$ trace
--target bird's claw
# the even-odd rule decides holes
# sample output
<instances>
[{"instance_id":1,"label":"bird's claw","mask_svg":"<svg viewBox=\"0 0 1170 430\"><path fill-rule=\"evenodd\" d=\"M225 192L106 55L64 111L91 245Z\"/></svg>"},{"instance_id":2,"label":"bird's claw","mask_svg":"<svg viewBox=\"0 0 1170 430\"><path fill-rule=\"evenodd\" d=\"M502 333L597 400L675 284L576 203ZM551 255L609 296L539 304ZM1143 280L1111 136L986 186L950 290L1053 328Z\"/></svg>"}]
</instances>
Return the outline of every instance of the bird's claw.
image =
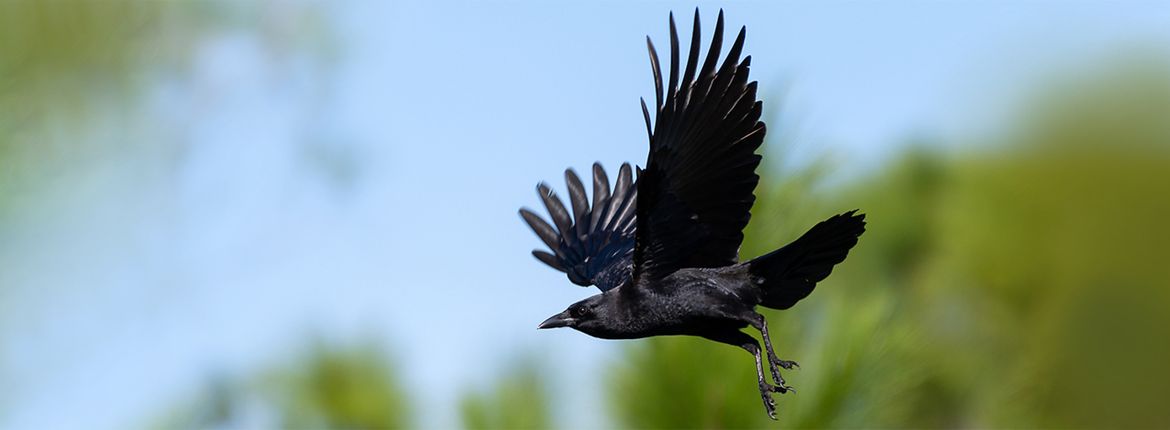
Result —
<instances>
[{"instance_id":1,"label":"bird's claw","mask_svg":"<svg viewBox=\"0 0 1170 430\"><path fill-rule=\"evenodd\" d=\"M776 413L776 405L774 400L770 394L776 388L764 383L763 385L760 385L760 393L768 416L773 420L777 420Z\"/></svg>"},{"instance_id":2,"label":"bird's claw","mask_svg":"<svg viewBox=\"0 0 1170 430\"><path fill-rule=\"evenodd\" d=\"M781 383L771 387L771 391L777 393L784 394L790 392L796 393L796 391L793 387L785 385Z\"/></svg>"},{"instance_id":3,"label":"bird's claw","mask_svg":"<svg viewBox=\"0 0 1170 430\"><path fill-rule=\"evenodd\" d=\"M798 368L800 367L798 363L794 361L782 360L776 360L776 364L785 369L790 370L794 368Z\"/></svg>"},{"instance_id":4,"label":"bird's claw","mask_svg":"<svg viewBox=\"0 0 1170 430\"><path fill-rule=\"evenodd\" d=\"M774 364L771 370L775 384L772 388L773 393L774 392L783 394L789 392L795 392L794 388L787 385L784 379L780 374L775 365L787 370L800 367L797 363L792 361L776 359L770 361Z\"/></svg>"}]
</instances>

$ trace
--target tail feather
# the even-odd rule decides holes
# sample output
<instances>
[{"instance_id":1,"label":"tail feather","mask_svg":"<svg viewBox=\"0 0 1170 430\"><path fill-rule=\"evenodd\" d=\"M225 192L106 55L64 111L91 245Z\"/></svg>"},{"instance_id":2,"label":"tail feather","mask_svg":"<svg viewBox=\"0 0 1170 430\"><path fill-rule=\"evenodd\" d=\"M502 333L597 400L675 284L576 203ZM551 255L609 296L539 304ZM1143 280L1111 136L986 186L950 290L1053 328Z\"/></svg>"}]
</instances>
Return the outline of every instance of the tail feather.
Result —
<instances>
[{"instance_id":1,"label":"tail feather","mask_svg":"<svg viewBox=\"0 0 1170 430\"><path fill-rule=\"evenodd\" d=\"M762 288L762 305L773 309L787 309L811 293L817 283L828 276L835 265L844 261L848 252L858 241L859 236L865 231L865 215L853 210L830 218L817 224L798 239L781 248L752 260L747 263L754 282Z\"/></svg>"}]
</instances>

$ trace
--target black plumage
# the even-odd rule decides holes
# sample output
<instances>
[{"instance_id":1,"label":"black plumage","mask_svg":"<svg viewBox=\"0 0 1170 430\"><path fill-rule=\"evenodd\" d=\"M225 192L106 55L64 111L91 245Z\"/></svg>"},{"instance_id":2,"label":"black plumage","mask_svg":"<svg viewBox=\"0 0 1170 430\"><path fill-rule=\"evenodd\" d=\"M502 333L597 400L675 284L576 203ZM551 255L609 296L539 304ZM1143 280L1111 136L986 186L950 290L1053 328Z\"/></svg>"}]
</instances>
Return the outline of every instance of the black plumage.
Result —
<instances>
[{"instance_id":1,"label":"black plumage","mask_svg":"<svg viewBox=\"0 0 1170 430\"><path fill-rule=\"evenodd\" d=\"M611 195L607 176L600 164L593 164L593 205L589 205L580 180L572 169L565 172L574 214L572 218L561 202L546 184L541 183L537 189L556 227L551 226L527 208L520 210L521 216L554 253L534 249L533 255L553 268L566 273L573 283L583 286L595 285L604 292L616 288L631 277L637 191L633 184L630 164L623 164Z\"/></svg>"},{"instance_id":2,"label":"black plumage","mask_svg":"<svg viewBox=\"0 0 1170 430\"><path fill-rule=\"evenodd\" d=\"M604 168L593 165L593 197L591 205L581 181L572 170L566 171L570 209L543 183L537 187L554 225L525 208L519 213L551 250L532 252L539 260L567 274L572 283L584 286L594 285L603 291L542 322L540 328L569 327L599 338L628 339L662 335L693 335L741 347L755 356L760 394L769 417L776 418L772 394L790 391L778 369L791 369L796 363L778 358L772 347L765 318L754 310L756 305L786 310L805 297L842 261L864 231L864 215L851 211L826 219L786 246L750 261L739 263L738 252L755 198L753 192L760 178L754 173L762 158L755 153L762 143L766 129L760 120L762 104L756 98L757 83L748 81L750 55L740 61L746 30L742 27L720 65L724 14L720 11L713 39L700 68L699 63L700 23L697 9L687 60L680 81L679 46L673 15L670 19L670 67L665 88L655 46L646 38L655 84L654 122L644 99L642 107L650 144L647 161L634 183L628 163L622 166L612 192ZM750 326L760 331L765 347L740 329ZM766 353L772 384L765 379L762 354Z\"/></svg>"}]
</instances>

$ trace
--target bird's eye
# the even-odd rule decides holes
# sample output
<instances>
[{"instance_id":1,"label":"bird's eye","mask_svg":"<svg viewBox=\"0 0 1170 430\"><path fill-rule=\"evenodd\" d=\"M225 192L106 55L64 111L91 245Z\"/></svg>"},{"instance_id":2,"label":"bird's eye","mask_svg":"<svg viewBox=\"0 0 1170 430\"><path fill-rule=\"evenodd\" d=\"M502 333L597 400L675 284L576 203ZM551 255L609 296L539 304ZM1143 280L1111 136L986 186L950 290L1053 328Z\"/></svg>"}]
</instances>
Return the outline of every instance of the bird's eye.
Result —
<instances>
[{"instance_id":1,"label":"bird's eye","mask_svg":"<svg viewBox=\"0 0 1170 430\"><path fill-rule=\"evenodd\" d=\"M570 311L571 315L576 318L579 317L584 316L586 312L586 310L584 306L574 306Z\"/></svg>"}]
</instances>

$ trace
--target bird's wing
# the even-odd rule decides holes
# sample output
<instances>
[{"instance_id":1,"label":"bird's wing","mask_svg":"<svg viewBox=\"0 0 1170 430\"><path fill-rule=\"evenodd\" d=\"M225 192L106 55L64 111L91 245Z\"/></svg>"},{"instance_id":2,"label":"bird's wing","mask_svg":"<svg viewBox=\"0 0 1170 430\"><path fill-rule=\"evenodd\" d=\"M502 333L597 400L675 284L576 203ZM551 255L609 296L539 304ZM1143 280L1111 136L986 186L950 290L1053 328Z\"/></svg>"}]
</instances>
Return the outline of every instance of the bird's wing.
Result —
<instances>
[{"instance_id":1,"label":"bird's wing","mask_svg":"<svg viewBox=\"0 0 1170 430\"><path fill-rule=\"evenodd\" d=\"M594 163L593 168L593 187L592 206L586 197L583 184L573 170L566 170L565 176L568 187L572 215L547 184L541 183L537 189L553 222L552 226L527 208L520 209L520 215L552 251L534 250L533 255L539 260L560 271L565 272L573 283L583 286L595 285L603 292L617 287L631 278L635 222L635 210L638 191L633 184L630 164L622 164L617 180L611 193L607 175L601 165Z\"/></svg>"},{"instance_id":2,"label":"bird's wing","mask_svg":"<svg viewBox=\"0 0 1170 430\"><path fill-rule=\"evenodd\" d=\"M639 172L636 241L634 256L635 277L640 281L659 279L682 267L719 267L735 263L754 199L753 191L759 180L755 172L761 156L755 154L765 135L765 124L759 121L762 104L756 100L756 82L748 82L750 55L739 62L746 30L741 28L725 60L716 68L722 43L723 17L720 11L713 39L702 66L698 68L700 31L699 18L696 10L688 60L679 86L679 46L673 16L670 20L671 52L668 85L664 88L657 55L652 43L647 39L656 90L656 122L653 126L644 99L642 106L650 141L650 149L645 169Z\"/></svg>"}]
</instances>

